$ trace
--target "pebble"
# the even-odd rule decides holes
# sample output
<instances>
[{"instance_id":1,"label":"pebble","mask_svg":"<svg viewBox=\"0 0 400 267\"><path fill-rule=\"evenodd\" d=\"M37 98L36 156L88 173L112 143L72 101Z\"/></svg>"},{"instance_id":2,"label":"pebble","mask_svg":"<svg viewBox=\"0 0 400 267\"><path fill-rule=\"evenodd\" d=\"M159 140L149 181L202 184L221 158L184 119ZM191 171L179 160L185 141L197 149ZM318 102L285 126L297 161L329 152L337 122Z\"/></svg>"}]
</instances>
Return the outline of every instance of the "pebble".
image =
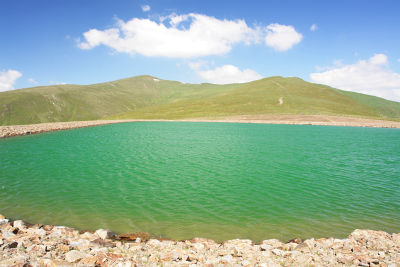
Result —
<instances>
[{"instance_id":1,"label":"pebble","mask_svg":"<svg viewBox=\"0 0 400 267\"><path fill-rule=\"evenodd\" d=\"M105 239L109 239L115 237L115 233L109 230L99 229L94 233L97 235L102 239L105 240Z\"/></svg>"},{"instance_id":2,"label":"pebble","mask_svg":"<svg viewBox=\"0 0 400 267\"><path fill-rule=\"evenodd\" d=\"M135 234L119 235L133 237L127 241L120 238L109 230L99 229L94 233L86 232L80 235L77 230L67 227L39 226L31 226L19 220L12 223L7 222L0 225L0 266L55 266L93 266L97 265L104 266L215 266L335 266L349 265L370 266L399 266L400 260L400 234L389 234L383 231L361 230L354 230L347 239L338 239L328 238L301 240L294 240L285 244L275 239L265 240L256 246L249 240L238 239L225 241L222 245L212 240L200 238L182 241L160 240L154 239L142 240L138 237L134 238ZM7 220L4 216L0 215L0 220Z\"/></svg>"},{"instance_id":3,"label":"pebble","mask_svg":"<svg viewBox=\"0 0 400 267\"><path fill-rule=\"evenodd\" d=\"M14 227L21 229L24 229L25 227L25 223L21 220L17 220L13 222Z\"/></svg>"},{"instance_id":4,"label":"pebble","mask_svg":"<svg viewBox=\"0 0 400 267\"><path fill-rule=\"evenodd\" d=\"M78 260L89 257L89 255L80 251L74 250L70 251L65 254L65 260L71 263L73 263L77 261Z\"/></svg>"}]
</instances>

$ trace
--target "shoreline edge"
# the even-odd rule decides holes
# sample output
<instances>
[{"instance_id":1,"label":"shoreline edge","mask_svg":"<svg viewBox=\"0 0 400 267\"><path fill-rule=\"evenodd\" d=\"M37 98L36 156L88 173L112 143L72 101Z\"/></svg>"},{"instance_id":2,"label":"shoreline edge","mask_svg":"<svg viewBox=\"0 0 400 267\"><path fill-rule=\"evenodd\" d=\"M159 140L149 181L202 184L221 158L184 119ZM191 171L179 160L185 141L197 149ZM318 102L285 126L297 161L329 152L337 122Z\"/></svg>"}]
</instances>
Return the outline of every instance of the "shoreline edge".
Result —
<instances>
[{"instance_id":1,"label":"shoreline edge","mask_svg":"<svg viewBox=\"0 0 400 267\"><path fill-rule=\"evenodd\" d=\"M60 122L43 123L37 124L0 126L0 138L12 137L55 131L79 128L97 126L117 123L138 122L208 122L235 123L247 123L270 124L304 125L337 126L363 127L386 128L400 128L400 121L393 121L366 119L353 117L330 116L314 115L255 115L253 116L241 116L221 118L207 118L185 119L177 120L155 119L138 119L116 120L104 120L82 121Z\"/></svg>"},{"instance_id":2,"label":"shoreline edge","mask_svg":"<svg viewBox=\"0 0 400 267\"><path fill-rule=\"evenodd\" d=\"M247 239L236 239L218 243L210 239L198 238L178 241L147 238L143 235L133 234L117 235L108 230L100 229L94 232L84 232L68 227L26 223L20 220L10 221L0 214L0 266L150 266L218 266L316 266L397 266L400 262L400 233L389 234L383 231L363 230L355 230L345 239L326 238L301 240L297 239L284 243L276 239L265 240L257 244Z\"/></svg>"}]
</instances>

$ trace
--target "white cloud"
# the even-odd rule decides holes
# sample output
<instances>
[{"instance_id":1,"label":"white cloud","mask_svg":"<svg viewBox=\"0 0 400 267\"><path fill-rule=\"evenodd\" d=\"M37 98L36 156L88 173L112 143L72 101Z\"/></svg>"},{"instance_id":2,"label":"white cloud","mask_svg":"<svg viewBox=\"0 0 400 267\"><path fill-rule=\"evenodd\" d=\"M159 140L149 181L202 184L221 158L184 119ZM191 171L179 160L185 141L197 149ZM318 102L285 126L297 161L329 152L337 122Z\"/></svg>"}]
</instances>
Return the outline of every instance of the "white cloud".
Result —
<instances>
[{"instance_id":1,"label":"white cloud","mask_svg":"<svg viewBox=\"0 0 400 267\"><path fill-rule=\"evenodd\" d=\"M191 13L186 15L173 15L163 18L161 22L157 22L149 19L134 18L126 22L119 20L117 27L104 30L91 29L83 34L85 41L78 44L81 49L91 49L100 45L106 45L118 52L123 52L131 54L137 53L146 56L158 56L174 58L191 58L212 55L219 55L228 53L231 49L233 44L241 43L250 44L258 41L259 33L259 29L249 27L244 20L221 20L204 15ZM182 22L188 22L188 27L186 30Z\"/></svg>"},{"instance_id":2,"label":"white cloud","mask_svg":"<svg viewBox=\"0 0 400 267\"><path fill-rule=\"evenodd\" d=\"M384 54L374 54L374 56L373 56L369 59L369 63L372 65L378 66L379 65L384 65L388 63L388 60L386 55Z\"/></svg>"},{"instance_id":3,"label":"white cloud","mask_svg":"<svg viewBox=\"0 0 400 267\"><path fill-rule=\"evenodd\" d=\"M34 84L38 84L38 81L34 80L36 79L30 78L28 80L29 83Z\"/></svg>"},{"instance_id":4,"label":"white cloud","mask_svg":"<svg viewBox=\"0 0 400 267\"><path fill-rule=\"evenodd\" d=\"M318 28L317 24L312 24L310 27L310 31L316 31Z\"/></svg>"},{"instance_id":5,"label":"white cloud","mask_svg":"<svg viewBox=\"0 0 400 267\"><path fill-rule=\"evenodd\" d=\"M6 91L14 89L14 84L18 78L20 78L22 75L23 74L18 71L14 70L2 70L4 71L0 71L0 91Z\"/></svg>"},{"instance_id":6,"label":"white cloud","mask_svg":"<svg viewBox=\"0 0 400 267\"><path fill-rule=\"evenodd\" d=\"M336 59L333 61L333 65L337 67L343 66L343 60L341 59Z\"/></svg>"},{"instance_id":7,"label":"white cloud","mask_svg":"<svg viewBox=\"0 0 400 267\"><path fill-rule=\"evenodd\" d=\"M67 83L60 81L52 81L52 80L48 82L50 85L64 85Z\"/></svg>"},{"instance_id":8,"label":"white cloud","mask_svg":"<svg viewBox=\"0 0 400 267\"><path fill-rule=\"evenodd\" d=\"M376 54L367 60L361 60L354 64L330 67L327 71L316 73L311 73L310 77L313 82L324 84L340 89L373 95L396 101L400 101L400 74L396 73L389 69L387 56L384 54Z\"/></svg>"},{"instance_id":9,"label":"white cloud","mask_svg":"<svg viewBox=\"0 0 400 267\"><path fill-rule=\"evenodd\" d=\"M189 67L194 70L199 70L203 68L203 69L205 68L209 68L210 62L209 62L205 60L199 60L197 61L193 61L188 63ZM211 64L214 64L212 61Z\"/></svg>"},{"instance_id":10,"label":"white cloud","mask_svg":"<svg viewBox=\"0 0 400 267\"><path fill-rule=\"evenodd\" d=\"M90 49L102 45L108 46L118 52L133 54L140 54L146 56L157 56L173 58L192 58L213 55L220 55L225 54L231 51L233 45L242 43L247 45L259 43L266 34L265 40L266 44L273 47L279 51L287 50L297 43L301 41L302 35L296 32L293 26L289 26L277 24L272 24L266 27L262 27L256 26L252 27L248 26L244 20L221 20L214 17L193 13L180 15L174 14L164 17L160 17L158 22L150 19L134 18L128 21L119 20L115 27L103 30L93 29L83 33L83 41L78 40L78 46L82 49Z\"/></svg>"},{"instance_id":11,"label":"white cloud","mask_svg":"<svg viewBox=\"0 0 400 267\"><path fill-rule=\"evenodd\" d=\"M148 5L142 5L141 8L143 12L147 12L150 11L151 7Z\"/></svg>"},{"instance_id":12,"label":"white cloud","mask_svg":"<svg viewBox=\"0 0 400 267\"><path fill-rule=\"evenodd\" d=\"M315 67L318 72L321 72L333 69L335 67L340 67L343 66L343 60L341 59L336 59L333 61L333 65L334 67L331 66L326 66L320 67L322 66L317 66Z\"/></svg>"},{"instance_id":13,"label":"white cloud","mask_svg":"<svg viewBox=\"0 0 400 267\"><path fill-rule=\"evenodd\" d=\"M164 17L160 20L165 21L167 19L171 20L169 22L169 23L171 26L176 27L182 22L186 21L190 18L189 15L180 15L172 14L166 17Z\"/></svg>"},{"instance_id":14,"label":"white cloud","mask_svg":"<svg viewBox=\"0 0 400 267\"><path fill-rule=\"evenodd\" d=\"M267 34L265 38L266 45L273 47L276 51L285 51L289 49L293 46L298 43L302 40L302 34L298 33L293 26L289 25L283 25L275 23L276 24L271 24L267 26Z\"/></svg>"},{"instance_id":15,"label":"white cloud","mask_svg":"<svg viewBox=\"0 0 400 267\"><path fill-rule=\"evenodd\" d=\"M224 65L211 70L204 70L194 69L197 74L202 78L208 82L216 84L240 83L242 83L260 79L263 77L253 70L249 69L240 70L240 69L233 65Z\"/></svg>"}]
</instances>

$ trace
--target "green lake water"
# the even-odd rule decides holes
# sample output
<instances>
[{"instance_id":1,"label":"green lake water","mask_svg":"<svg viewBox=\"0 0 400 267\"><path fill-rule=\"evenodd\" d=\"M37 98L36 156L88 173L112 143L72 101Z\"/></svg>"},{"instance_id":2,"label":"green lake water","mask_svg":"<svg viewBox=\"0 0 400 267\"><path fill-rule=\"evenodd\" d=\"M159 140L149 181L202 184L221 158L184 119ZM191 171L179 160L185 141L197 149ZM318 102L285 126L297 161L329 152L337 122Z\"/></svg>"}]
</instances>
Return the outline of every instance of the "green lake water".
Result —
<instances>
[{"instance_id":1,"label":"green lake water","mask_svg":"<svg viewBox=\"0 0 400 267\"><path fill-rule=\"evenodd\" d=\"M378 229L390 232L400 232L400 130L372 128L221 123L166 122L135 122L86 128L4 139L0 141L0 213L12 218L25 220L32 223L63 225L84 229L108 228L118 232L146 231L156 236L175 239L188 239L196 236L210 238L218 241L236 238L247 238L257 241L270 238L277 238L285 241L292 238L345 237L356 228Z\"/></svg>"}]
</instances>

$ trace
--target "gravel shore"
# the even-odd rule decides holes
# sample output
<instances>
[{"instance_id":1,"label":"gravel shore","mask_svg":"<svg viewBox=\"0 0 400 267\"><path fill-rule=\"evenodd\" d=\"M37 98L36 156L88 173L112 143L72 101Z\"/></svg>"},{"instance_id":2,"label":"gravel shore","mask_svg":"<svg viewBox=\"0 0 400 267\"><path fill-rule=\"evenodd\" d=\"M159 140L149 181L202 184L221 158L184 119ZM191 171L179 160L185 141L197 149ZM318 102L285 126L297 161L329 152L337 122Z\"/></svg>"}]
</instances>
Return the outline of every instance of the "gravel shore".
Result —
<instances>
[{"instance_id":1,"label":"gravel shore","mask_svg":"<svg viewBox=\"0 0 400 267\"><path fill-rule=\"evenodd\" d=\"M239 116L220 118L202 118L175 120L146 120L142 119L122 120L105 120L85 121L63 122L47 123L24 125L0 126L0 138L33 134L45 132L102 125L116 123L147 121L175 121L198 122L217 122L240 123L252 123L275 124L313 125L340 126L372 127L387 128L400 128L400 122L396 121L375 120L351 117L330 116L320 115L250 115L248 116Z\"/></svg>"},{"instance_id":2,"label":"gravel shore","mask_svg":"<svg viewBox=\"0 0 400 267\"><path fill-rule=\"evenodd\" d=\"M337 116L319 115L243 115L239 116L234 116L218 118L204 118L184 120L183 121L225 122L240 123L252 123L275 124L304 125L340 126L364 127L385 128L400 128L400 121L393 121L383 120L369 119L354 117Z\"/></svg>"},{"instance_id":3,"label":"gravel shore","mask_svg":"<svg viewBox=\"0 0 400 267\"><path fill-rule=\"evenodd\" d=\"M137 120L96 120L94 121L83 121L63 122L47 123L24 125L0 126L0 138L10 137L15 136L27 135L39 133L77 128L79 128L110 124L115 123L132 122Z\"/></svg>"},{"instance_id":4,"label":"gravel shore","mask_svg":"<svg viewBox=\"0 0 400 267\"><path fill-rule=\"evenodd\" d=\"M301 240L297 239L284 243L275 239L265 240L258 244L254 244L251 240L241 239L229 240L222 243L217 243L212 240L200 238L180 241L152 239L145 233L117 235L107 230L100 229L95 232L83 232L69 227L36 224L30 225L20 220L10 221L0 214L0 266L171 266L394 266L400 266L400 234L389 234L383 231L357 230L351 233L347 239L326 238Z\"/></svg>"}]
</instances>

